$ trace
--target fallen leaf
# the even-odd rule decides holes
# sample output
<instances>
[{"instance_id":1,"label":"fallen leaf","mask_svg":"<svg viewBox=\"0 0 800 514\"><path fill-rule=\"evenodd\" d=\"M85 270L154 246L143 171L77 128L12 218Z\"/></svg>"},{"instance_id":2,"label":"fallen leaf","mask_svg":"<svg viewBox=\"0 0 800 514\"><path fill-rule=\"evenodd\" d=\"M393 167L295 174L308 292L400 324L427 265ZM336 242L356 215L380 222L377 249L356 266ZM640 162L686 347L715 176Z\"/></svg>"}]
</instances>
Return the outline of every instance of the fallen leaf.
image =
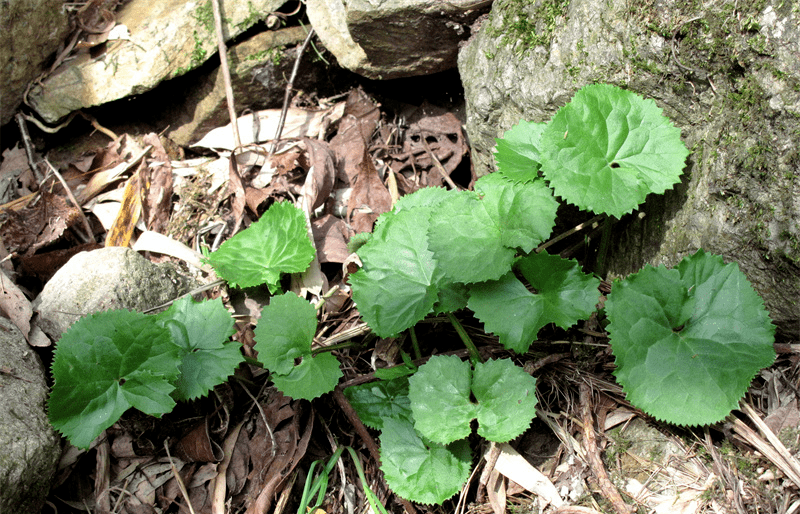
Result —
<instances>
[{"instance_id":1,"label":"fallen leaf","mask_svg":"<svg viewBox=\"0 0 800 514\"><path fill-rule=\"evenodd\" d=\"M328 127L342 116L344 110L345 102L340 102L326 109L314 110L295 108L289 108L287 114L281 137L282 139L301 138L310 138L317 139L324 136ZM276 135L281 113L281 109L270 109L240 116L237 121L241 144L246 145L269 141ZM232 151L235 147L232 131L232 123L222 127L216 128L207 133L203 138L192 146L213 149L220 149ZM255 115L258 123L253 123Z\"/></svg>"},{"instance_id":2,"label":"fallen leaf","mask_svg":"<svg viewBox=\"0 0 800 514\"><path fill-rule=\"evenodd\" d=\"M147 173L147 164L143 161L133 176L128 179L125 186L122 203L120 210L113 224L106 237L105 246L110 247L114 246L129 247L136 225L141 217L142 209L142 183L144 180L143 175Z\"/></svg>"},{"instance_id":3,"label":"fallen leaf","mask_svg":"<svg viewBox=\"0 0 800 514\"><path fill-rule=\"evenodd\" d=\"M145 176L144 187L144 195L142 209L143 217L148 230L162 233L166 232L172 208L173 182L173 173L169 157L158 135L151 133L142 138L143 142L153 147Z\"/></svg>"},{"instance_id":4,"label":"fallen leaf","mask_svg":"<svg viewBox=\"0 0 800 514\"><path fill-rule=\"evenodd\" d=\"M9 278L4 271L0 270L0 309L3 313L20 331L28 341L31 329L30 322L33 312L31 304L19 288Z\"/></svg>"}]
</instances>

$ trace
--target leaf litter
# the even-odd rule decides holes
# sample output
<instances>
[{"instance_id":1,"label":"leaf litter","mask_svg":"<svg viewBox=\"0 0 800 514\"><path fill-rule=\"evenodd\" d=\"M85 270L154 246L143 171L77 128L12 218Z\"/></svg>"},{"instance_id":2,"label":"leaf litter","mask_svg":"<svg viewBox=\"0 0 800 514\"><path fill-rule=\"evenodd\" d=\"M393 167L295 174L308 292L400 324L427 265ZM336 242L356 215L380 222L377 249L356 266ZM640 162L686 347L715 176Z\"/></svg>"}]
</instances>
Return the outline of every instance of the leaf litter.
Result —
<instances>
[{"instance_id":1,"label":"leaf litter","mask_svg":"<svg viewBox=\"0 0 800 514\"><path fill-rule=\"evenodd\" d=\"M272 111L240 119L240 129L253 126L245 149L237 150L235 163L224 130L210 133L200 146L218 149L200 161L169 153L155 133L139 139L126 134L90 154L77 156L63 167L64 178L84 209L98 214L91 220L95 238L116 224L121 234L118 244L133 244L146 232L165 235L197 252L232 236L232 227L252 225L277 199L299 203L306 212L326 286L316 292L316 298L334 292L321 314L312 349L359 329L358 313L349 299L347 242L358 232L371 232L376 217L390 210L399 197L424 187L452 187L453 174L467 161L468 149L457 117L425 104L406 120L386 121L377 103L360 90L353 90L346 100L314 111L289 112L294 127L285 131L279 150L270 156L270 136L276 113ZM290 491L290 476L303 461L332 452L321 436L312 437L312 425L349 434L350 429L334 416L318 423L308 404L287 398L273 388L264 387L250 398L233 391L239 387L234 380L156 422L143 416L126 415L97 442L93 453L64 460L56 492L77 491L86 477L78 471L93 469L98 479L89 495L60 498L67 505L80 510L86 501L98 511L121 512L188 511L177 478L181 479L196 512L214 512L223 502L243 512L264 512ZM487 473L484 502L471 505L469 512L503 512L507 504L545 506L530 493L551 494L553 484L596 510L601 510L582 477L591 472L575 419L551 413L587 406L598 421L599 444L614 452L608 430L621 411L629 423L637 418L616 385L608 381L607 358L594 360L583 358L581 376L591 384L591 399L578 398L577 369L570 359L542 364L539 385L551 398L540 398L541 422L530 431L558 436L560 458L537 461L544 474L543 486L514 483L519 466L500 465ZM782 476L792 477L794 461L785 459L773 469L751 450L770 448L758 433L733 425L739 452L731 456L720 455L718 440L683 438L681 461L659 463L649 455L638 454L633 460L650 474L646 480L627 479L624 491L648 512L661 512L665 505L672 505L672 512L727 512L725 495L702 499L699 493L721 487L738 495L732 506L769 508L783 485ZM0 236L7 250L19 261L17 281L32 273L42 282L75 252L88 247L77 234L75 209L65 197L63 187L52 178L37 186L22 167L19 149L4 158L0 171L17 190L4 206ZM797 358L788 352L774 367L763 371L750 393L775 433L792 431L798 415L797 400L788 377L796 375ZM31 310L22 290L4 278L3 312L28 334ZM359 351L339 355L354 364L344 377L349 383L372 371L358 364ZM737 459L751 462L761 474L751 486L731 463ZM252 325L239 321L234 338L252 355ZM358 482L352 469L342 466L334 476L340 485ZM525 436L500 452L504 456L528 452ZM265 382L262 370L243 366L241 380ZM329 513L346 503L341 491L328 496ZM700 447L713 454L713 466L690 457ZM610 457L603 465L627 475L631 471ZM110 222L102 223L99 206L110 203ZM152 258L164 259L157 242L147 244ZM260 311L265 301L251 294L251 311ZM442 338L442 332L434 324L421 336ZM163 457L164 438L172 444L174 458ZM469 174L457 189L468 189L475 178ZM204 296L229 298L221 291L211 291ZM676 482L674 473L681 473L688 479ZM330 409L324 402L314 402L316 408ZM541 345L535 345L527 355L532 357ZM374 462L367 470L377 477Z\"/></svg>"}]
</instances>

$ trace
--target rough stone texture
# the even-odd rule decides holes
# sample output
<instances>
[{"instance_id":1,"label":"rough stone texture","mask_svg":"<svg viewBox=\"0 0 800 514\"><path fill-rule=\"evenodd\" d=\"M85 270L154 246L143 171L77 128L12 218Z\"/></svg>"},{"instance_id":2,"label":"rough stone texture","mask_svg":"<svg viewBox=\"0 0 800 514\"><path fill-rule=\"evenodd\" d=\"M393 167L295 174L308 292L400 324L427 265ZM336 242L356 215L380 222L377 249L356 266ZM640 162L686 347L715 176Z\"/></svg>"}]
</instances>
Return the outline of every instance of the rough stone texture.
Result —
<instances>
[{"instance_id":1,"label":"rough stone texture","mask_svg":"<svg viewBox=\"0 0 800 514\"><path fill-rule=\"evenodd\" d=\"M261 33L229 49L228 56L232 85L237 111L242 112L245 106L253 110L278 107L282 105L287 81L291 74L301 44L306 36L306 30L301 27L293 27L274 31ZM173 114L170 120L171 130L167 136L180 145L191 145L212 129L229 123L223 76L219 67L188 90L180 103L181 112ZM303 58L294 85L294 90L311 90L322 95L328 73L336 74L323 61L314 59L315 53L307 51Z\"/></svg>"},{"instance_id":2,"label":"rough stone texture","mask_svg":"<svg viewBox=\"0 0 800 514\"><path fill-rule=\"evenodd\" d=\"M24 92L30 82L44 71L46 62L64 40L69 28L67 14L62 0L4 0L0 13L0 68L3 72L0 76L0 125L4 125L10 120L22 101Z\"/></svg>"},{"instance_id":3,"label":"rough stone texture","mask_svg":"<svg viewBox=\"0 0 800 514\"><path fill-rule=\"evenodd\" d=\"M0 473L0 513L33 513L40 512L48 493L55 469L61 453L60 438L49 423L46 414L46 401L49 389L45 379L45 371L39 357L30 347L21 333L9 320L0 317L0 366L4 371L0 376Z\"/></svg>"},{"instance_id":4,"label":"rough stone texture","mask_svg":"<svg viewBox=\"0 0 800 514\"><path fill-rule=\"evenodd\" d=\"M800 17L794 3L769 0L755 4L727 0L710 4L672 0L647 0L634 5L625 0L541 0L534 2L498 0L479 33L459 54L459 66L467 102L467 127L478 175L491 171L494 140L519 120L546 121L587 82L613 83L653 99L682 131L683 140L691 151L682 183L663 196L650 196L642 207L645 217L625 216L617 226L610 268L612 274L623 275L639 269L645 263L673 266L699 248L721 255L727 262L736 261L762 296L783 337L800 338L800 152L797 145L800 127Z\"/></svg>"},{"instance_id":5,"label":"rough stone texture","mask_svg":"<svg viewBox=\"0 0 800 514\"><path fill-rule=\"evenodd\" d=\"M172 300L191 289L193 282L181 275L169 264L155 265L130 248L110 247L87 252L81 252L68 261L49 281L33 305L39 316L35 321L42 330L54 340L58 340L71 324L85 314L111 309L147 310Z\"/></svg>"},{"instance_id":6,"label":"rough stone texture","mask_svg":"<svg viewBox=\"0 0 800 514\"><path fill-rule=\"evenodd\" d=\"M109 41L107 51L99 57L93 59L89 53L82 53L61 66L39 86L32 89L28 99L33 107L47 122L54 122L75 110L98 105L150 90L164 80L179 76L203 63L216 53L217 44L211 3L207 0L169 0L154 2L147 0L134 0L122 7L117 14L117 22L127 27L131 37L130 41L123 40ZM221 7L225 40L235 37L282 5L285 0L254 0L247 2L223 0Z\"/></svg>"},{"instance_id":7,"label":"rough stone texture","mask_svg":"<svg viewBox=\"0 0 800 514\"><path fill-rule=\"evenodd\" d=\"M439 0L349 0L346 4L341 0L309 0L307 6L309 19L326 47L335 55L341 66L372 79L388 79L430 74L456 67L458 44L469 37L471 24L491 2L466 0L453 0L446 2Z\"/></svg>"}]
</instances>

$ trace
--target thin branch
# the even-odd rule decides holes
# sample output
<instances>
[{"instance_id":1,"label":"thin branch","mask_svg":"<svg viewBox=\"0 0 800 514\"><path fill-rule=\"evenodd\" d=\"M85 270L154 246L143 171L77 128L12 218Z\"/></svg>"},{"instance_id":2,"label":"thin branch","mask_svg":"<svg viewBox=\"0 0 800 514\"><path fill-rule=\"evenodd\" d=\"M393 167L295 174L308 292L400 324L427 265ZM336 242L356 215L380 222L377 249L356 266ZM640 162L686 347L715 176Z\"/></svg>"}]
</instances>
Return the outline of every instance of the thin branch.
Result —
<instances>
[{"instance_id":1,"label":"thin branch","mask_svg":"<svg viewBox=\"0 0 800 514\"><path fill-rule=\"evenodd\" d=\"M275 137L270 148L268 159L270 159L275 153L277 146L282 134L289 106L290 97L293 90L293 86L299 67L303 55L315 32L313 28L311 28L299 51L295 61L294 66L285 90L284 101Z\"/></svg>"},{"instance_id":2,"label":"thin branch","mask_svg":"<svg viewBox=\"0 0 800 514\"><path fill-rule=\"evenodd\" d=\"M234 140L236 148L240 148L242 145L239 133L232 88L227 56L227 49L224 38L222 27L222 21L219 4L219 0L212 0L213 9L220 60L220 65L223 76L228 110L232 128Z\"/></svg>"}]
</instances>

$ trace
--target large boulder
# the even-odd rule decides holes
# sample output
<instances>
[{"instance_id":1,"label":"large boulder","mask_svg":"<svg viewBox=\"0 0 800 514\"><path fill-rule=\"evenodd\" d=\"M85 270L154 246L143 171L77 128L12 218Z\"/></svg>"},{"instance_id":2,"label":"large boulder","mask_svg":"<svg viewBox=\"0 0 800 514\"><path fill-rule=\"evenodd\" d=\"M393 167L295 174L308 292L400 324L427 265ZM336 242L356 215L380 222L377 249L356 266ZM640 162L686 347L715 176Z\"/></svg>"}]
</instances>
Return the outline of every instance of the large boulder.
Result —
<instances>
[{"instance_id":1,"label":"large boulder","mask_svg":"<svg viewBox=\"0 0 800 514\"><path fill-rule=\"evenodd\" d=\"M49 390L42 362L16 326L7 319L0 317L0 362L2 369L0 373L0 446L2 453L0 460L0 513L36 513L42 510L61 452L60 438L48 421L45 408Z\"/></svg>"},{"instance_id":2,"label":"large boulder","mask_svg":"<svg viewBox=\"0 0 800 514\"><path fill-rule=\"evenodd\" d=\"M0 77L0 125L6 124L22 102L24 93L29 83L44 71L47 61L63 41L69 29L68 17L62 0L11 0L3 3L0 14L0 67L3 71Z\"/></svg>"},{"instance_id":3,"label":"large boulder","mask_svg":"<svg viewBox=\"0 0 800 514\"><path fill-rule=\"evenodd\" d=\"M188 291L195 284L192 280L179 273L170 263L154 264L130 248L109 247L76 254L49 280L33 304L34 309L38 314L35 322L51 339L56 340L81 316L110 309L126 309L142 311L154 308L173 300Z\"/></svg>"},{"instance_id":4,"label":"large boulder","mask_svg":"<svg viewBox=\"0 0 800 514\"><path fill-rule=\"evenodd\" d=\"M260 33L230 48L228 54L231 85L238 113L248 109L254 111L282 106L287 83L308 30L298 26ZM209 74L199 77L182 93L179 101L172 102L167 114L169 128L167 135L179 145L188 145L196 142L210 130L230 123L222 70L218 67ZM295 91L312 91L322 96L330 92L326 84L335 82L342 69L327 64L308 49L302 58L293 87ZM319 46L317 51L325 51Z\"/></svg>"},{"instance_id":5,"label":"large boulder","mask_svg":"<svg viewBox=\"0 0 800 514\"><path fill-rule=\"evenodd\" d=\"M535 2L498 1L472 41L459 54L459 66L467 102L467 130L472 144L473 158L478 175L493 171L493 141L521 119L545 122L584 85L594 82L611 83L653 99L682 132L683 140L691 151L683 181L665 195L648 197L642 209L646 216L625 216L616 227L609 270L613 276L637 271L645 263L673 266L699 248L721 255L727 261L737 261L763 299L782 336L797 339L800 335L800 156L797 141L800 125L800 15L789 1L769 0L757 4L726 1L707 4L669 0L638 2L635 9L628 0L539 0Z\"/></svg>"},{"instance_id":6,"label":"large boulder","mask_svg":"<svg viewBox=\"0 0 800 514\"><path fill-rule=\"evenodd\" d=\"M452 0L447 2L433 0L309 0L307 6L309 19L326 47L335 55L340 65L354 72L373 79L388 79L432 74L456 67L459 44L470 36L470 25L491 4L491 0Z\"/></svg>"},{"instance_id":7,"label":"large boulder","mask_svg":"<svg viewBox=\"0 0 800 514\"><path fill-rule=\"evenodd\" d=\"M37 113L48 122L54 122L75 110L98 105L148 91L166 79L177 77L203 64L217 52L217 38L210 0L167 0L156 2L148 0L134 0L123 5L116 14L116 22L127 29L129 39L122 38L108 41L106 50L98 55L94 52L80 52L72 59L66 61L51 75L31 89L28 100ZM285 0L255 0L244 2L227 0L221 2L224 36L227 41L237 36L282 6Z\"/></svg>"}]
</instances>

